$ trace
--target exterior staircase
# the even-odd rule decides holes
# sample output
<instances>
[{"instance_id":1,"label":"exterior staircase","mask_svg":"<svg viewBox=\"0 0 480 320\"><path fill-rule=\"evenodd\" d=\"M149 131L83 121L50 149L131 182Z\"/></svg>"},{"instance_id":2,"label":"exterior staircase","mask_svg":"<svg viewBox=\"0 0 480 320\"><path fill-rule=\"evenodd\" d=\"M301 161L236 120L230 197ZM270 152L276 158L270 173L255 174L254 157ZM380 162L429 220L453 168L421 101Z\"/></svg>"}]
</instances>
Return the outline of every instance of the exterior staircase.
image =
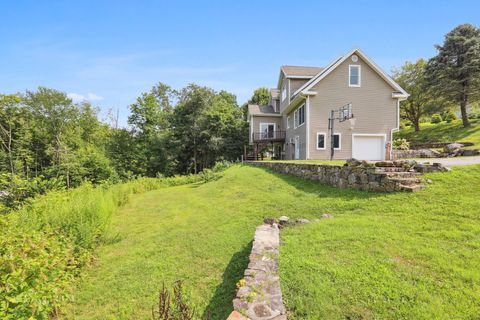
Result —
<instances>
[{"instance_id":1,"label":"exterior staircase","mask_svg":"<svg viewBox=\"0 0 480 320\"><path fill-rule=\"evenodd\" d=\"M387 167L377 166L375 172L384 175L387 180L398 183L401 187L401 191L413 192L421 190L425 187L423 179L421 179L422 173L418 172L413 169L409 169L402 167Z\"/></svg>"}]
</instances>

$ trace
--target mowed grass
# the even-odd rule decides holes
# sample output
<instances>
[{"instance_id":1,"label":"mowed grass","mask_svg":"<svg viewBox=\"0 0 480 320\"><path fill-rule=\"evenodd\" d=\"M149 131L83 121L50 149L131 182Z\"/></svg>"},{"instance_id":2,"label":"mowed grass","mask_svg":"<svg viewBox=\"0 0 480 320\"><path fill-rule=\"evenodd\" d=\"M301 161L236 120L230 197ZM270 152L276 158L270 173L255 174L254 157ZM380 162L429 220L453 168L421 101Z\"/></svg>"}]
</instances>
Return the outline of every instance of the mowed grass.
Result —
<instances>
[{"instance_id":1,"label":"mowed grass","mask_svg":"<svg viewBox=\"0 0 480 320\"><path fill-rule=\"evenodd\" d=\"M268 160L264 161L258 161L261 162L275 162L294 163L312 164L329 165L341 165L345 164L346 160Z\"/></svg>"},{"instance_id":2,"label":"mowed grass","mask_svg":"<svg viewBox=\"0 0 480 320\"><path fill-rule=\"evenodd\" d=\"M231 301L235 292L235 283L240 279L247 264L254 230L264 217L286 215L292 218L304 217L315 221L308 225L283 229L280 262L281 284L290 319L475 319L480 313L480 166L456 168L450 173L428 175L434 181L426 190L416 193L377 194L351 190L342 190L248 166L234 166L226 171L223 178L209 183L169 188L136 195L129 204L114 215L110 242L100 249L96 265L89 271L75 293L75 303L65 308L67 319L150 319L150 312L162 283L170 284L177 279L183 280L191 304L195 306L198 317L211 310L212 319L226 319L232 308ZM323 213L334 214L334 219L319 219Z\"/></svg>"},{"instance_id":3,"label":"mowed grass","mask_svg":"<svg viewBox=\"0 0 480 320\"><path fill-rule=\"evenodd\" d=\"M413 127L407 127L394 134L394 138L404 138L411 142L423 143L432 142L471 142L476 145L467 148L480 148L480 119L470 119L471 127L464 128L461 120L455 120L450 123L442 122L438 124L424 123L421 124L419 132L415 132Z\"/></svg>"}]
</instances>

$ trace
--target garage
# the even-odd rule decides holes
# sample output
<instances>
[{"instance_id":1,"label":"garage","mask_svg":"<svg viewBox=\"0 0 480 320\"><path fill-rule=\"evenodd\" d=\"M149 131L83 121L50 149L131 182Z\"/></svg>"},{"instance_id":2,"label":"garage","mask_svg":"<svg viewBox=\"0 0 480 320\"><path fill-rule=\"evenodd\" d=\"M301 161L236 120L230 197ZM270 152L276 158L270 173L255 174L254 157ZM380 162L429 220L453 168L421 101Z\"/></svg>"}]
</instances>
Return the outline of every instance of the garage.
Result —
<instances>
[{"instance_id":1,"label":"garage","mask_svg":"<svg viewBox=\"0 0 480 320\"><path fill-rule=\"evenodd\" d=\"M382 134L353 134L352 139L353 148L352 149L352 157L359 160L385 160L385 144L386 136Z\"/></svg>"}]
</instances>

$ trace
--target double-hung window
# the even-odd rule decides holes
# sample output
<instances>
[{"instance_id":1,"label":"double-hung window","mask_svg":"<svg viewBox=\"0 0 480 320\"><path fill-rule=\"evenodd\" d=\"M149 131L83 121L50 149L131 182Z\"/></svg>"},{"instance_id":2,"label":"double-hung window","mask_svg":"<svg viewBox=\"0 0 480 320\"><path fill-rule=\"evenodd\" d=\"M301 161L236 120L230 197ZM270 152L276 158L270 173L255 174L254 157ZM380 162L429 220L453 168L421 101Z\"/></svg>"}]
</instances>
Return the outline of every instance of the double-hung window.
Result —
<instances>
[{"instance_id":1,"label":"double-hung window","mask_svg":"<svg viewBox=\"0 0 480 320\"><path fill-rule=\"evenodd\" d=\"M352 87L360 87L361 85L361 69L360 65L349 65L349 86Z\"/></svg>"},{"instance_id":2,"label":"double-hung window","mask_svg":"<svg viewBox=\"0 0 480 320\"><path fill-rule=\"evenodd\" d=\"M317 133L317 150L325 150L327 147L327 143L326 141L327 137L326 133ZM336 150L340 150L341 148L341 134L337 133L335 133L333 137L334 149ZM329 149L331 145L328 145Z\"/></svg>"},{"instance_id":3,"label":"double-hung window","mask_svg":"<svg viewBox=\"0 0 480 320\"><path fill-rule=\"evenodd\" d=\"M317 133L317 149L320 150L325 150L326 148L326 134L324 133Z\"/></svg>"},{"instance_id":4,"label":"double-hung window","mask_svg":"<svg viewBox=\"0 0 480 320\"><path fill-rule=\"evenodd\" d=\"M305 105L303 105L297 109L294 113L294 118L295 128L300 126L304 124L305 122Z\"/></svg>"}]
</instances>

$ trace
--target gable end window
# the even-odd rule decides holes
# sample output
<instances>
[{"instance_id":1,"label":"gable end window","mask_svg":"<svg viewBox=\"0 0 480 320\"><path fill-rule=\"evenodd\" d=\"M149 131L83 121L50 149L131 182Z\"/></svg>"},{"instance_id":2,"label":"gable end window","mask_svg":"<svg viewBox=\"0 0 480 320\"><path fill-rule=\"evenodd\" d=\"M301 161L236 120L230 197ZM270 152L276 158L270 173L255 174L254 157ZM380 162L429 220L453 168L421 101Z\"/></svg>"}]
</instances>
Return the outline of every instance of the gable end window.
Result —
<instances>
[{"instance_id":1,"label":"gable end window","mask_svg":"<svg viewBox=\"0 0 480 320\"><path fill-rule=\"evenodd\" d=\"M352 87L360 87L361 85L361 66L359 65L349 65L349 86Z\"/></svg>"},{"instance_id":2,"label":"gable end window","mask_svg":"<svg viewBox=\"0 0 480 320\"><path fill-rule=\"evenodd\" d=\"M287 116L286 121L286 128L289 129L290 129L290 116Z\"/></svg>"},{"instance_id":3,"label":"gable end window","mask_svg":"<svg viewBox=\"0 0 480 320\"><path fill-rule=\"evenodd\" d=\"M286 84L284 83L282 87L281 95L282 97L282 102L286 99L287 95L286 88Z\"/></svg>"}]
</instances>

